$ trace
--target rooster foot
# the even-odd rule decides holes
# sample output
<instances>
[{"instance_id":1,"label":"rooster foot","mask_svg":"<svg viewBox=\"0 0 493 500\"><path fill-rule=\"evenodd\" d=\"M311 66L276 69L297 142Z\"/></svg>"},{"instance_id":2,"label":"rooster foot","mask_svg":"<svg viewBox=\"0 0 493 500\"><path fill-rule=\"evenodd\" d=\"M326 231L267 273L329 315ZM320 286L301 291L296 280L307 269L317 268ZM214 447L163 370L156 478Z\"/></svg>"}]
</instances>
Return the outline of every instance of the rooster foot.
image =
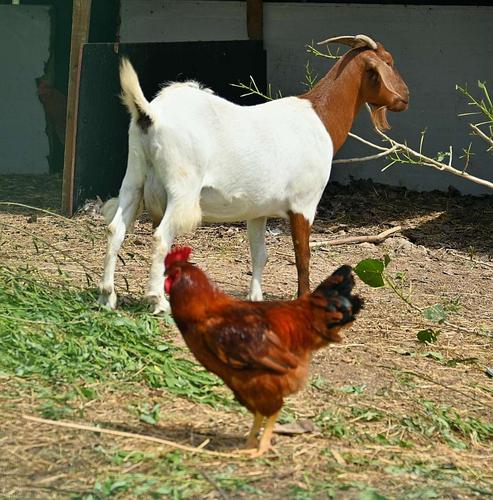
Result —
<instances>
[{"instance_id":1,"label":"rooster foot","mask_svg":"<svg viewBox=\"0 0 493 500\"><path fill-rule=\"evenodd\" d=\"M265 447L260 446L253 448L246 449L246 448L239 449L234 451L234 454L237 455L241 456L245 456L249 458L257 458L264 455L267 452L272 449L270 445Z\"/></svg>"},{"instance_id":2,"label":"rooster foot","mask_svg":"<svg viewBox=\"0 0 493 500\"><path fill-rule=\"evenodd\" d=\"M257 449L259 446L259 441L256 437L252 438L249 437L244 445L243 444L242 450L248 450Z\"/></svg>"}]
</instances>

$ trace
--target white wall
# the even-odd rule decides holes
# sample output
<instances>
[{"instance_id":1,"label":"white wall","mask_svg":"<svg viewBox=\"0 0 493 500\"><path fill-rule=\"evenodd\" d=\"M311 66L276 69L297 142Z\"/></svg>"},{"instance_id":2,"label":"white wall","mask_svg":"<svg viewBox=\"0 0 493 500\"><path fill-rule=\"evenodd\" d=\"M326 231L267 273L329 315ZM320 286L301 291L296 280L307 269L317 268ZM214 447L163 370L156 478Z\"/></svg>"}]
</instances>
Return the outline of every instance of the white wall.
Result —
<instances>
[{"instance_id":1,"label":"white wall","mask_svg":"<svg viewBox=\"0 0 493 500\"><path fill-rule=\"evenodd\" d=\"M425 152L433 153L446 150L453 144L458 165L461 151L471 140L464 118L458 118L457 114L468 110L465 99L455 91L455 84L466 84L476 92L476 80L488 80L493 94L493 47L491 32L493 25L493 7L380 5L353 4L264 3L264 39L268 63L268 81L288 95L303 93L304 67L308 58L321 77L331 65L330 61L309 56L304 46L308 43L335 35L365 33L382 42L393 54L398 68L407 82L411 92L410 110L401 114L388 114L392 128L391 134L398 139L407 139L411 145L417 145L421 130L426 129ZM175 0L122 0L121 15L121 42L246 39L246 2L231 2ZM479 194L491 191L453 176L434 171L425 167L395 166L381 174L383 160L353 166L343 165L334 167L332 179L345 182L352 176L419 190L447 189L450 184L465 193ZM476 154L469 169L470 173L493 181L493 156L484 152L483 143L476 140L472 144ZM352 131L378 141L363 110ZM338 157L359 156L372 153L349 140Z\"/></svg>"},{"instance_id":2,"label":"white wall","mask_svg":"<svg viewBox=\"0 0 493 500\"><path fill-rule=\"evenodd\" d=\"M246 24L246 3L235 1L234 2L179 0L121 0L121 27L120 32L121 42L159 42L168 41L172 42L206 40L237 40L248 39Z\"/></svg>"},{"instance_id":3,"label":"white wall","mask_svg":"<svg viewBox=\"0 0 493 500\"><path fill-rule=\"evenodd\" d=\"M48 138L45 130L46 126L45 114L37 93L36 79L44 74L44 66L49 57L49 48L51 24L50 6L18 6L0 5L0 65L1 69L0 88L0 157L0 173L40 174L49 172L48 158L49 150Z\"/></svg>"}]
</instances>

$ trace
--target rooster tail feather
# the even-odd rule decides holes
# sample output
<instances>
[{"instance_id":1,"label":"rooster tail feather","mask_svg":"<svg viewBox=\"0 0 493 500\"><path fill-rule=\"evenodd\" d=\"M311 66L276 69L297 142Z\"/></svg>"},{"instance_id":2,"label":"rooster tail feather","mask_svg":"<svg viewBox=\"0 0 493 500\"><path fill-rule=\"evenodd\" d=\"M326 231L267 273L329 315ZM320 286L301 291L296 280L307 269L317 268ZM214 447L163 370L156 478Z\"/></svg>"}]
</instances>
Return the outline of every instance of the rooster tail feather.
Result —
<instances>
[{"instance_id":1,"label":"rooster tail feather","mask_svg":"<svg viewBox=\"0 0 493 500\"><path fill-rule=\"evenodd\" d=\"M339 268L316 288L312 294L313 297L323 298L324 304L324 308L327 313L327 326L328 330L337 329L355 320L355 317L363 307L363 300L358 296L351 293L354 286L354 278L352 272L352 268L348 265L344 265Z\"/></svg>"}]
</instances>

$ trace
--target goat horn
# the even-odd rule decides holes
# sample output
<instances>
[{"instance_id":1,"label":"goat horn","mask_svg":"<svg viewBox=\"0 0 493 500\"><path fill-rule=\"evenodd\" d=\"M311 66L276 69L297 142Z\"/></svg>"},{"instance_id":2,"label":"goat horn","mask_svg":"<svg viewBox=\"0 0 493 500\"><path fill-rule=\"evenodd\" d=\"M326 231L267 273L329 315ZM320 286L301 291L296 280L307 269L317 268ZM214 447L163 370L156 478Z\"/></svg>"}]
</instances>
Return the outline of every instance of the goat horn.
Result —
<instances>
[{"instance_id":1,"label":"goat horn","mask_svg":"<svg viewBox=\"0 0 493 500\"><path fill-rule=\"evenodd\" d=\"M361 34L354 36L340 36L327 39L316 44L319 45L329 43L339 43L347 45L354 48L359 47L367 46L375 51L377 48L377 43L373 39L366 35Z\"/></svg>"}]
</instances>

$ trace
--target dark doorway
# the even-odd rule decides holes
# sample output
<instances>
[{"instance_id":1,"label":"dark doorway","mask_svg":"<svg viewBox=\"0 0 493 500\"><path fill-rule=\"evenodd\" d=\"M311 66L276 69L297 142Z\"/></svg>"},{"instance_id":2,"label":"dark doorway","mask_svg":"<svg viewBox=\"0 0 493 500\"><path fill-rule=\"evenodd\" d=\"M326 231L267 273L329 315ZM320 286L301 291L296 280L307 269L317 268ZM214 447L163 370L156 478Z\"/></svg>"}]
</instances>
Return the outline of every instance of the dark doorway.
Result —
<instances>
[{"instance_id":1,"label":"dark doorway","mask_svg":"<svg viewBox=\"0 0 493 500\"><path fill-rule=\"evenodd\" d=\"M127 151L127 135L129 118L119 99L120 89L118 75L119 56L124 55L130 59L138 74L145 96L150 100L165 82L192 79L199 81L224 98L243 105L259 103L258 97L240 98L240 90L229 85L239 81L248 82L251 74L261 89L266 87L266 55L261 42L246 41L216 42L151 43L126 44L90 43L84 46L80 83L73 202L74 211L80 208L86 199L94 199L97 195L104 199L117 194L126 169Z\"/></svg>"}]
</instances>

